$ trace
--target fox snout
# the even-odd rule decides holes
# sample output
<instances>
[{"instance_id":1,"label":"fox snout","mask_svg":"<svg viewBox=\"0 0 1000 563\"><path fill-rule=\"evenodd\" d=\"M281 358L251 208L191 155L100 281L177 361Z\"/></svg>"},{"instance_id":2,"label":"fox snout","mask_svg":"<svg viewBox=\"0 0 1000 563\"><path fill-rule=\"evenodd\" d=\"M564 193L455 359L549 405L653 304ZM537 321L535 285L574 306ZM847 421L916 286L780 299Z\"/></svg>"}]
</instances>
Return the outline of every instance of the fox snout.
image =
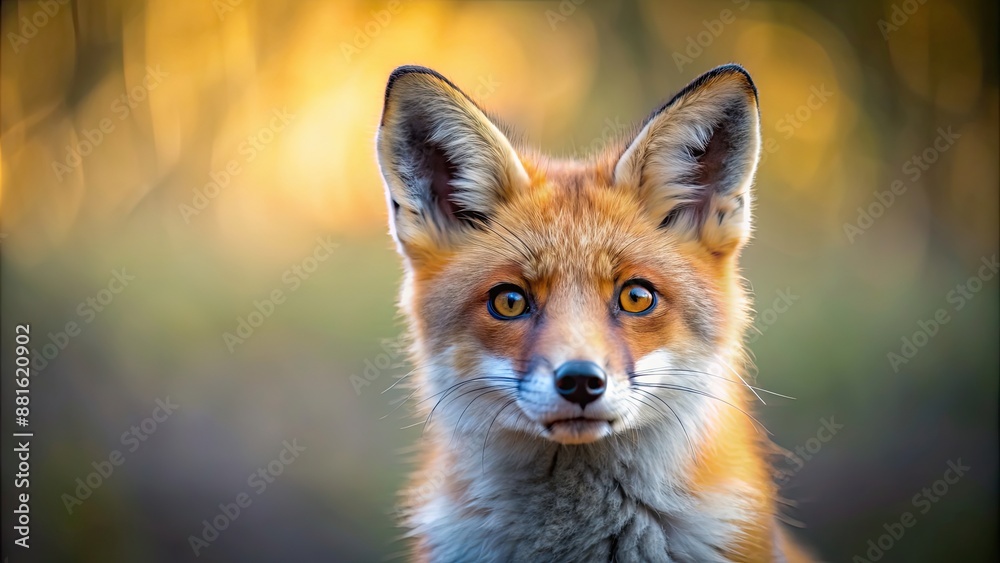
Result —
<instances>
[{"instance_id":1,"label":"fox snout","mask_svg":"<svg viewBox=\"0 0 1000 563\"><path fill-rule=\"evenodd\" d=\"M607 386L607 376L602 368L594 362L578 360L564 362L554 373L554 383L558 393L563 399L584 407L588 404L600 398L604 393Z\"/></svg>"},{"instance_id":2,"label":"fox snout","mask_svg":"<svg viewBox=\"0 0 1000 563\"><path fill-rule=\"evenodd\" d=\"M560 361L536 361L522 377L517 394L517 403L521 410L539 429L542 436L550 440L566 444L580 444L596 441L613 433L622 422L621 401L627 386L611 367L582 357Z\"/></svg>"}]
</instances>

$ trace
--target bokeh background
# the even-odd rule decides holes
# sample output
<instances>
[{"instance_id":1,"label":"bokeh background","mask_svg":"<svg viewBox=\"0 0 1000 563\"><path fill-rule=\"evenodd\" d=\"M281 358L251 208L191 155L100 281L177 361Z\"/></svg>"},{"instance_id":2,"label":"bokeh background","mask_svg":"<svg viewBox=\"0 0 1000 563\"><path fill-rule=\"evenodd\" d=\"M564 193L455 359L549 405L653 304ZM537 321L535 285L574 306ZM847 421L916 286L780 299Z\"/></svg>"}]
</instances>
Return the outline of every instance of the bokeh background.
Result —
<instances>
[{"instance_id":1,"label":"bokeh background","mask_svg":"<svg viewBox=\"0 0 1000 563\"><path fill-rule=\"evenodd\" d=\"M763 387L798 398L769 400L757 410L780 445L814 452L804 464L780 461L800 536L828 561L852 561L907 511L917 522L881 557L883 561L996 561L997 551L998 278L982 266L998 253L998 142L997 3L985 0L634 2L255 2L251 0L49 1L3 2L0 53L0 250L2 258L3 552L10 561L184 561L196 558L189 540L242 492L253 500L197 557L209 561L382 561L403 553L392 517L395 491L406 473L406 451L420 438L391 384L408 369L398 347L401 325L393 307L401 269L386 234L384 202L373 146L386 76L397 65L416 62L439 70L549 154L579 156L600 148L699 73L733 60L748 67L760 90L765 153L757 181L756 238L742 262L757 299L757 334L749 337ZM32 535L30 553L13 546L13 329L18 322L31 324ZM295 440L305 450L261 493L247 479ZM971 469L924 513L913 498L959 460ZM69 514L64 500L117 449L125 460ZM121 440L167 399L180 406L140 442ZM915 334L941 308L950 319L927 338ZM828 442L816 441L825 419L844 426ZM904 364L889 358L904 351L904 337L921 344ZM263 303L281 289L281 303Z\"/></svg>"}]
</instances>

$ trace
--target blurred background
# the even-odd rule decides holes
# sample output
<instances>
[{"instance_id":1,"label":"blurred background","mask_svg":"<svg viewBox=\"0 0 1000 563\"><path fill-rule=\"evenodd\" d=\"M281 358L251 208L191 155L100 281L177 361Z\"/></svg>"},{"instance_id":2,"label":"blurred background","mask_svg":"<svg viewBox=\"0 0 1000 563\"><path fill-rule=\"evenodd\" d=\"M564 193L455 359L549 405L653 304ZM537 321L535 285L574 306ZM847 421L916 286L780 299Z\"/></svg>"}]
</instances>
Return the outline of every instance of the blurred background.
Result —
<instances>
[{"instance_id":1,"label":"blurred background","mask_svg":"<svg viewBox=\"0 0 1000 563\"><path fill-rule=\"evenodd\" d=\"M749 336L761 386L798 399L775 398L757 409L778 444L799 454L800 462L779 460L791 518L803 524L799 535L828 561L995 561L997 556L998 194L997 3L988 1L903 0L835 3L745 0L713 2L255 2L251 0L43 1L3 2L0 53L0 274L2 285L3 552L10 561L384 561L404 552L392 508L419 433L392 383L407 371L394 304L401 269L386 232L383 194L373 144L386 77L397 64L418 63L440 71L550 155L583 156L603 146L700 73L730 60L748 67L760 91L764 154L757 181L756 238L742 262L756 297L756 333ZM12 443L15 327L24 322L31 330L31 550L15 547ZM881 537L909 511L917 522L899 539ZM938 487L950 462L970 467L957 482Z\"/></svg>"}]
</instances>

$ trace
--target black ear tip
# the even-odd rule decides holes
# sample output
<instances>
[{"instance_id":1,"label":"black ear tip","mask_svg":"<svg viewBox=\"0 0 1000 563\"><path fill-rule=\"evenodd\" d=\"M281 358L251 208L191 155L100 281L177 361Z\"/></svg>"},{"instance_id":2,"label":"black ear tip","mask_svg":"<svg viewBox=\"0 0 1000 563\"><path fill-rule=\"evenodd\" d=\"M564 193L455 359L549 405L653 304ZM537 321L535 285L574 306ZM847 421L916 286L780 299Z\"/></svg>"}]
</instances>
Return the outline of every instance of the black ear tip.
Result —
<instances>
[{"instance_id":1,"label":"black ear tip","mask_svg":"<svg viewBox=\"0 0 1000 563\"><path fill-rule=\"evenodd\" d=\"M734 75L738 75L745 83L748 91L752 94L756 102L758 95L757 89L749 72L742 66L736 63L729 63L719 66L703 75L706 80L717 76Z\"/></svg>"},{"instance_id":2,"label":"black ear tip","mask_svg":"<svg viewBox=\"0 0 1000 563\"><path fill-rule=\"evenodd\" d=\"M665 103L651 113L643 123L643 126L664 111L689 94L703 87L713 81L736 78L742 85L755 106L758 105L758 95L756 87L748 71L740 65L735 63L729 63L715 68L700 75L677 93Z\"/></svg>"},{"instance_id":3,"label":"black ear tip","mask_svg":"<svg viewBox=\"0 0 1000 563\"><path fill-rule=\"evenodd\" d=\"M391 72L387 81L384 97L382 116L380 120L380 125L384 125L386 112L388 108L391 94L398 81L405 76L413 74L421 74L433 76L445 80L440 74L429 68L417 65L403 65L397 67Z\"/></svg>"},{"instance_id":4,"label":"black ear tip","mask_svg":"<svg viewBox=\"0 0 1000 563\"><path fill-rule=\"evenodd\" d=\"M403 65L396 68L391 72L387 82L385 92L382 118L381 122L384 126L385 113L388 106L393 89L397 84L400 79L409 75L419 74L432 77L458 92L462 92L457 86L444 76L436 71L427 67L416 65Z\"/></svg>"},{"instance_id":5,"label":"black ear tip","mask_svg":"<svg viewBox=\"0 0 1000 563\"><path fill-rule=\"evenodd\" d=\"M429 68L417 65L402 65L393 70L388 79L386 86L384 100L384 104L387 105L392 91L398 80L408 75L415 74L421 74L433 76L439 79L447 81L445 78L435 71Z\"/></svg>"},{"instance_id":6,"label":"black ear tip","mask_svg":"<svg viewBox=\"0 0 1000 563\"><path fill-rule=\"evenodd\" d=\"M429 68L417 65L401 65L403 66L396 67L389 76L386 87L386 97L387 97L398 79L410 74L423 74L433 76L443 80L445 78L435 71Z\"/></svg>"}]
</instances>

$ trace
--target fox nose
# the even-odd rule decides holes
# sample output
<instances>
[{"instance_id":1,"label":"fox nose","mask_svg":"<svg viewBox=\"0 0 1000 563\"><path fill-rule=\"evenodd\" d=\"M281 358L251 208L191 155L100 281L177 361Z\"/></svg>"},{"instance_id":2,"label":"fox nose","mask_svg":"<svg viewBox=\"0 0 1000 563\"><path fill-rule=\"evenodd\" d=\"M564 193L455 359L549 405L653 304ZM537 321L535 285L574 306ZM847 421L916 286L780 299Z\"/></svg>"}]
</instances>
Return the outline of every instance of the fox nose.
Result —
<instances>
[{"instance_id":1,"label":"fox nose","mask_svg":"<svg viewBox=\"0 0 1000 563\"><path fill-rule=\"evenodd\" d=\"M583 407L599 398L605 392L607 379L603 370L595 362L574 360L565 362L555 370L555 385L558 392L564 399L577 404Z\"/></svg>"}]
</instances>

